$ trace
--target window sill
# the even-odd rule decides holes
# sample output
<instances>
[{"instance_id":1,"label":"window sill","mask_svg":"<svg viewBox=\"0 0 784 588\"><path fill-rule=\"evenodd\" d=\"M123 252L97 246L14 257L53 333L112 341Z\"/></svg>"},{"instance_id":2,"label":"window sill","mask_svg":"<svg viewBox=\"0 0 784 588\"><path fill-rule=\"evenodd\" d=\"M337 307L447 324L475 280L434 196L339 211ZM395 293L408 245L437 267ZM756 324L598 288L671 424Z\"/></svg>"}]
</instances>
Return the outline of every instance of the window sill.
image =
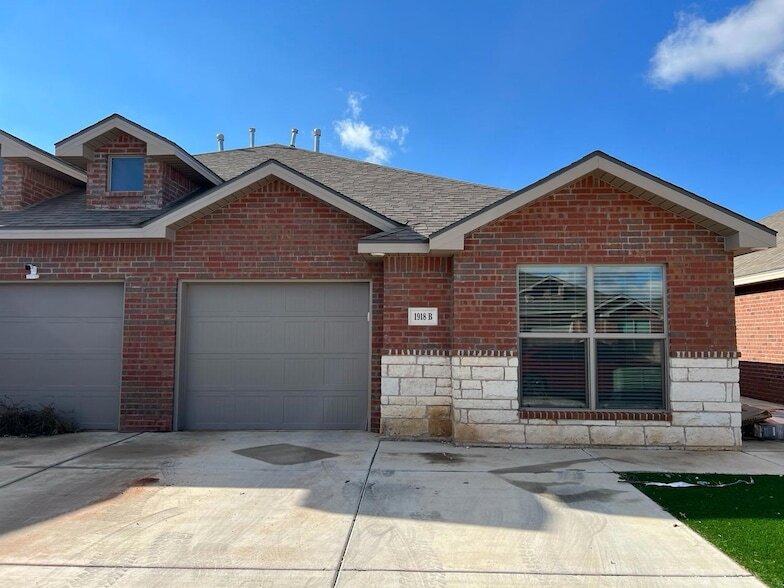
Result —
<instances>
[{"instance_id":1,"label":"window sill","mask_svg":"<svg viewBox=\"0 0 784 588\"><path fill-rule=\"evenodd\" d=\"M538 409L527 408L518 410L519 418L524 419L569 420L619 420L642 421L672 421L672 413L665 411L635 411L601 410Z\"/></svg>"}]
</instances>

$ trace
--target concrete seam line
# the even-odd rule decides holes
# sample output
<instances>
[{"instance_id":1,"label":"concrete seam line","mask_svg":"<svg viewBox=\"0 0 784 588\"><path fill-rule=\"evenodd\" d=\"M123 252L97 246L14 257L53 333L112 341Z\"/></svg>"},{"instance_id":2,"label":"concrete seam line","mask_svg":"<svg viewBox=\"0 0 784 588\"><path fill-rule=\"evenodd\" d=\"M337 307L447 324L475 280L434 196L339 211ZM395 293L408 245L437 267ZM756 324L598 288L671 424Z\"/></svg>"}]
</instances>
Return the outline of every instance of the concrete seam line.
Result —
<instances>
[{"instance_id":1,"label":"concrete seam line","mask_svg":"<svg viewBox=\"0 0 784 588\"><path fill-rule=\"evenodd\" d=\"M0 484L0 490L18 482L22 481L56 467L94 452L123 442L139 436L143 434L141 431L119 440L97 447L47 466L44 467L29 474L3 484Z\"/></svg>"},{"instance_id":2,"label":"concrete seam line","mask_svg":"<svg viewBox=\"0 0 784 588\"><path fill-rule=\"evenodd\" d=\"M372 456L360 494L356 509L349 528L335 573L332 584L332 588L336 588L340 574L357 518L360 511L362 502L367 488L369 477L372 470L377 453L380 447L381 439L379 439Z\"/></svg>"}]
</instances>

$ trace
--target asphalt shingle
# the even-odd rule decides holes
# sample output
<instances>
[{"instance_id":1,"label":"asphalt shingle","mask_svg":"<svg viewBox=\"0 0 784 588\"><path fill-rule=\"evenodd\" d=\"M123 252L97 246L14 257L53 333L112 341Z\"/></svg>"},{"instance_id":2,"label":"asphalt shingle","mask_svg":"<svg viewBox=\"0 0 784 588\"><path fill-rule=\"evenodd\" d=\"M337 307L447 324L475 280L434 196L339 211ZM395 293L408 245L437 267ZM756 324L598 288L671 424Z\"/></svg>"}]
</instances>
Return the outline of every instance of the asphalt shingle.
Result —
<instances>
[{"instance_id":1,"label":"asphalt shingle","mask_svg":"<svg viewBox=\"0 0 784 588\"><path fill-rule=\"evenodd\" d=\"M201 154L194 156L226 181L270 159L276 160L323 184L347 197L400 223L410 226L418 233L426 236L509 194L511 190L496 188L409 171L281 145L267 146Z\"/></svg>"},{"instance_id":2,"label":"asphalt shingle","mask_svg":"<svg viewBox=\"0 0 784 588\"><path fill-rule=\"evenodd\" d=\"M784 268L784 247L781 242L781 235L784 231L784 210L783 210L762 219L761 223L779 232L777 239L777 246L774 248L754 252L736 257L734 261L735 267L735 277L741 277Z\"/></svg>"}]
</instances>

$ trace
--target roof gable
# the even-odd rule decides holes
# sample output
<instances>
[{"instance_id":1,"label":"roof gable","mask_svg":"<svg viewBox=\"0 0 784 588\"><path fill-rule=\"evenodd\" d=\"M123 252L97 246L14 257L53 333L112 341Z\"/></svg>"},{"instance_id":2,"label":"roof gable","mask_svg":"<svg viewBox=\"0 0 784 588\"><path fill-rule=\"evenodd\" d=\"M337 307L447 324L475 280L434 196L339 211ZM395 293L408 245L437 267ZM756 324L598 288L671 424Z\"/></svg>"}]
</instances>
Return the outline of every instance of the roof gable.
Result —
<instances>
[{"instance_id":1,"label":"roof gable","mask_svg":"<svg viewBox=\"0 0 784 588\"><path fill-rule=\"evenodd\" d=\"M778 245L770 249L754 252L735 258L735 285L737 286L784 279L784 247ZM784 231L784 209L762 219L762 223L780 232Z\"/></svg>"},{"instance_id":2,"label":"roof gable","mask_svg":"<svg viewBox=\"0 0 784 588\"><path fill-rule=\"evenodd\" d=\"M503 198L430 235L430 251L456 251L464 249L464 235L533 202L544 196L589 174L627 192L706 228L725 238L725 250L738 254L757 249L764 249L775 245L775 231L639 169L599 151L595 151L575 162L522 189Z\"/></svg>"},{"instance_id":3,"label":"roof gable","mask_svg":"<svg viewBox=\"0 0 784 588\"><path fill-rule=\"evenodd\" d=\"M84 171L25 141L0 129L0 157L6 159L20 159L35 167L42 169L46 172L55 175L75 184L85 184L87 179Z\"/></svg>"},{"instance_id":4,"label":"roof gable","mask_svg":"<svg viewBox=\"0 0 784 588\"><path fill-rule=\"evenodd\" d=\"M217 185L222 183L222 179L210 169L172 141L118 114L112 114L104 119L56 143L55 152L58 157L73 163L80 167L85 167L88 160L92 158L92 152L97 148L109 142L120 132L126 133L146 143L147 147L147 155L165 161L183 173L202 184Z\"/></svg>"}]
</instances>

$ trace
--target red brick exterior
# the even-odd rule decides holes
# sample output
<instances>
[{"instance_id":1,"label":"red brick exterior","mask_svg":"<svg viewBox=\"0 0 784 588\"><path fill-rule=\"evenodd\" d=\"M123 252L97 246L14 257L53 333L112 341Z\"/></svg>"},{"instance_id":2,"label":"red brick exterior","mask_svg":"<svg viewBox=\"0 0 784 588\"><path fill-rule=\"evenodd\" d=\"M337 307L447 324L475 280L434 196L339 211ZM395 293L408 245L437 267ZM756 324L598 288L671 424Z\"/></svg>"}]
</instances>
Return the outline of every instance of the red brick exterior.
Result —
<instances>
[{"instance_id":1,"label":"red brick exterior","mask_svg":"<svg viewBox=\"0 0 784 588\"><path fill-rule=\"evenodd\" d=\"M421 255L396 255L384 257L384 348L388 350L407 349L430 350L434 349L447 350L451 348L452 309L452 261L450 257L433 257ZM439 310L438 326L408 326L408 307L434 307Z\"/></svg>"},{"instance_id":2,"label":"red brick exterior","mask_svg":"<svg viewBox=\"0 0 784 588\"><path fill-rule=\"evenodd\" d=\"M281 181L259 182L218 210L178 230L174 242L36 242L0 241L0 280L19 281L24 263L37 263L42 280L116 280L125 282L121 430L171 430L174 404L177 294L180 281L238 279L373 280L372 304L371 431L379 430L381 350L418 349L440 354L460 350L515 353L517 348L517 265L525 263L660 263L666 265L671 352L735 352L732 255L724 251L723 239L690 222L589 177L469 234L464 249L452 257L394 255L369 259L357 253L358 240L378 230ZM144 145L126 136L102 148L88 169L94 199L105 199L105 164L108 153L137 152ZM439 326L425 328L407 326L408 306L433 306L439 309Z\"/></svg>"},{"instance_id":3,"label":"red brick exterior","mask_svg":"<svg viewBox=\"0 0 784 588\"><path fill-rule=\"evenodd\" d=\"M195 190L200 186L166 163L147 157L144 166L144 190L140 192L109 192L109 161L112 156L146 156L146 143L122 132L111 141L94 150L94 158L87 163L87 206L98 209L141 209L160 208Z\"/></svg>"},{"instance_id":4,"label":"red brick exterior","mask_svg":"<svg viewBox=\"0 0 784 588\"><path fill-rule=\"evenodd\" d=\"M772 402L784 403L784 281L776 281L761 284L737 287L735 299L738 345L741 352L740 373L741 394Z\"/></svg>"},{"instance_id":5,"label":"red brick exterior","mask_svg":"<svg viewBox=\"0 0 784 588\"><path fill-rule=\"evenodd\" d=\"M380 358L383 336L383 274L381 262L369 261L357 253L357 241L376 229L282 182L274 181L259 185L226 206L179 230L175 242L0 242L0 280L19 280L24 263L35 262L39 267L42 280L120 280L125 282L125 305L120 429L127 431L149 430L164 431L171 430L174 400L175 351L178 282L183 280L257 279L373 280L373 316L371 385L371 426L376 432L379 428Z\"/></svg>"},{"instance_id":6,"label":"red brick exterior","mask_svg":"<svg viewBox=\"0 0 784 588\"><path fill-rule=\"evenodd\" d=\"M3 168L2 181L0 188L0 210L20 210L49 199L79 189L79 185L75 182L69 182L54 175L47 173L24 162L5 159Z\"/></svg>"},{"instance_id":7,"label":"red brick exterior","mask_svg":"<svg viewBox=\"0 0 784 588\"><path fill-rule=\"evenodd\" d=\"M516 269L519 264L549 263L554 264L665 264L670 342L670 351L736 351L732 254L725 252L723 238L684 219L589 176L473 232L465 238L465 250L454 255L453 349L517 350L517 300Z\"/></svg>"}]
</instances>

